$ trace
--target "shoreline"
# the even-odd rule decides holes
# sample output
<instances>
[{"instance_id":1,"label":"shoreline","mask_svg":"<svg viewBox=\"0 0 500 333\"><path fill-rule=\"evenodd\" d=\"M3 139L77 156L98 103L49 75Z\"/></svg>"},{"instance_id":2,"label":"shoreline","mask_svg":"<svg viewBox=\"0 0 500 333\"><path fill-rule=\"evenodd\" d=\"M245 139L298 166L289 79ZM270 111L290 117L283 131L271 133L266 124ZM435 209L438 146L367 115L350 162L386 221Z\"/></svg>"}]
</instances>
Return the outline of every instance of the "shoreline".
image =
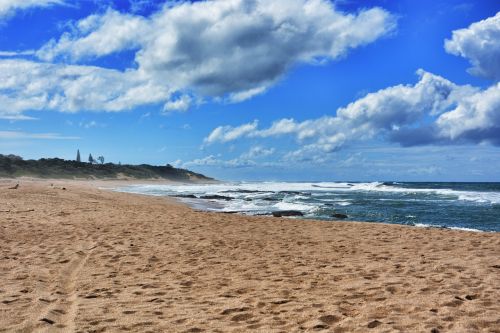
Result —
<instances>
[{"instance_id":1,"label":"shoreline","mask_svg":"<svg viewBox=\"0 0 500 333\"><path fill-rule=\"evenodd\" d=\"M391 330L426 332L490 332L500 326L498 275L500 268L500 234L361 222L332 222L200 212L170 198L146 196L97 189L95 184L83 184L71 181L21 181L18 190L5 189L16 181L1 182L0 245L2 255L0 269L0 332L17 330L64 331L81 331L248 332L375 332Z\"/></svg>"},{"instance_id":2,"label":"shoreline","mask_svg":"<svg viewBox=\"0 0 500 333\"><path fill-rule=\"evenodd\" d=\"M431 228L457 230L472 232L500 232L500 230L482 229L474 226L464 225L451 225L431 223L423 221L413 221L409 220L396 222L392 222L387 220L366 220L347 217L347 212L343 211L342 207L337 207L334 212L341 212L342 218L327 215L321 216L315 216L306 210L305 211L300 208L286 208L282 209L264 205L260 210L253 208L249 210L240 209L227 206L228 203L241 202L242 198L237 196L229 196L224 192L229 192L238 193L237 189L222 191L214 190L204 193L200 191L191 192L187 190L176 192L178 190L161 190L157 193L149 193L139 190L134 190L133 185L188 185L192 184L171 183L155 184L154 182L149 184L139 182L134 184L126 184L118 183L117 187L113 188L102 188L118 192L160 197L167 197L187 205L193 209L202 211L215 212L226 214L236 214L242 216L269 216L284 211L293 213L287 218L295 218L301 220L310 220L334 222L354 222L379 223L393 225L401 225L422 228ZM257 199L257 206L259 198L243 197L246 202L253 202ZM215 196L223 199L214 201L203 197L208 196ZM260 192L254 190L242 190L242 193ZM317 206L314 208L320 208L323 203L316 202ZM210 183L200 183L195 185L213 185ZM263 193L267 192L272 194L273 190L266 191L262 190ZM221 185L229 185L232 183L218 183ZM300 190L296 190L292 193L298 194ZM281 202L281 198L272 203ZM293 204L293 201L284 201ZM227 207L231 207L228 211Z\"/></svg>"}]
</instances>

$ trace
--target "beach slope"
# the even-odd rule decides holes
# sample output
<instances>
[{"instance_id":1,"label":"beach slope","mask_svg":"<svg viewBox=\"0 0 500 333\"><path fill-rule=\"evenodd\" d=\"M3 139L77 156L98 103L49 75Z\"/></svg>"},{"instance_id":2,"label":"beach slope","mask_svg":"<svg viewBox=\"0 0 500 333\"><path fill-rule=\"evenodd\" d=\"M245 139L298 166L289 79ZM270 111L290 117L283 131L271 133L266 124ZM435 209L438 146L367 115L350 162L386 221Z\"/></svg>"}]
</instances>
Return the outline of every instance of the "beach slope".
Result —
<instances>
[{"instance_id":1,"label":"beach slope","mask_svg":"<svg viewBox=\"0 0 500 333\"><path fill-rule=\"evenodd\" d=\"M500 332L500 233L479 233L367 223L325 222L198 212L168 199L110 192L76 182L25 181L13 190L14 181L1 181L0 189L0 332L256 332Z\"/></svg>"}]
</instances>

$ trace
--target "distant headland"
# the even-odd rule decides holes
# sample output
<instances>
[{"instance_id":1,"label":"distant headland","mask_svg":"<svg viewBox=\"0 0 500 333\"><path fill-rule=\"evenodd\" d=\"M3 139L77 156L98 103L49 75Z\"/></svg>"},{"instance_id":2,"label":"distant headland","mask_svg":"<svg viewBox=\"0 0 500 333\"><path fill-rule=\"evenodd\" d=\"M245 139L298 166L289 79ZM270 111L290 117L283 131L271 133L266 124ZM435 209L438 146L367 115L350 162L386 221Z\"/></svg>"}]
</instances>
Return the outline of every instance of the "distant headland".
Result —
<instances>
[{"instance_id":1,"label":"distant headland","mask_svg":"<svg viewBox=\"0 0 500 333\"><path fill-rule=\"evenodd\" d=\"M169 164L162 166L157 166L145 164L136 165L124 164L104 163L104 159L101 155L96 161L89 155L89 162L81 162L79 151L76 160L66 160L58 158L42 158L38 160L25 160L21 157L13 154L7 155L0 154L0 178L30 177L52 179L103 179L138 180L155 179L190 182L209 181L214 181L214 179L185 169L176 168Z\"/></svg>"}]
</instances>

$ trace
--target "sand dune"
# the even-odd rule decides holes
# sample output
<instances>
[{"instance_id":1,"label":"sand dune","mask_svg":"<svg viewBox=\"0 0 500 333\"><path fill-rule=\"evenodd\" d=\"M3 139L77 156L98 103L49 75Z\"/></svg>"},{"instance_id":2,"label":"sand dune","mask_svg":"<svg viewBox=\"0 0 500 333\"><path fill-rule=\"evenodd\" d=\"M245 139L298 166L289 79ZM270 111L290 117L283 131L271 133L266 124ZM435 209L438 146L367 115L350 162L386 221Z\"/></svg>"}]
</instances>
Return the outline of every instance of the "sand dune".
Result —
<instances>
[{"instance_id":1,"label":"sand dune","mask_svg":"<svg viewBox=\"0 0 500 333\"><path fill-rule=\"evenodd\" d=\"M104 191L74 182L25 181L12 190L13 181L2 181L0 188L0 332L352 332L500 332L500 234L417 228L367 223L323 222L196 212L171 200Z\"/></svg>"}]
</instances>

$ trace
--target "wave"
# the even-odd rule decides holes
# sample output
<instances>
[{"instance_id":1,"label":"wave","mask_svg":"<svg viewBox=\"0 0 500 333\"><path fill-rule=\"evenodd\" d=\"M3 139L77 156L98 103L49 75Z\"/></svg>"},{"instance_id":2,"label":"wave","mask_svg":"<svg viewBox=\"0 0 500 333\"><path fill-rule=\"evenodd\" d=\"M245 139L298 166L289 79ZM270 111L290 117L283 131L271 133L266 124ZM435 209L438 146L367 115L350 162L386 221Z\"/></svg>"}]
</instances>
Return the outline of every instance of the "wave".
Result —
<instances>
[{"instance_id":1,"label":"wave","mask_svg":"<svg viewBox=\"0 0 500 333\"><path fill-rule=\"evenodd\" d=\"M397 183L367 182L363 183L341 182L232 182L234 183L206 184L133 185L113 190L157 196L173 196L198 209L223 212L235 212L252 215L269 214L275 211L288 210L299 210L308 218L331 219L333 214L338 213L346 214L353 220L406 224L422 227L446 227L459 230L478 231L478 229L464 228L460 226L476 226L480 229L500 231L497 208L500 203L500 190L493 188L497 192L487 191L493 187L476 185L471 192L469 185L440 183L435 186L431 183ZM418 224L421 220L430 224ZM212 196L209 201L205 196Z\"/></svg>"},{"instance_id":2,"label":"wave","mask_svg":"<svg viewBox=\"0 0 500 333\"><path fill-rule=\"evenodd\" d=\"M296 199L300 199L313 193L315 196L322 193L327 194L339 194L355 192L381 192L411 194L434 194L448 200L452 199L462 201L481 203L500 204L500 192L460 191L462 190L427 188L419 188L401 187L399 183L387 183L377 182L357 183L335 182L320 182L316 183L308 182L263 182L259 183L241 182L239 183L231 183L199 185L135 185L127 188L128 192L140 193L152 195L179 194L194 194L211 195L224 193L225 196L236 198L245 198L254 199L272 196L279 193L285 196L290 195L297 195Z\"/></svg>"},{"instance_id":3,"label":"wave","mask_svg":"<svg viewBox=\"0 0 500 333\"><path fill-rule=\"evenodd\" d=\"M423 228L442 228L447 229L464 231L475 232L483 232L485 231L477 229L471 228L461 227L449 226L435 225L419 223L416 223L412 226Z\"/></svg>"}]
</instances>

